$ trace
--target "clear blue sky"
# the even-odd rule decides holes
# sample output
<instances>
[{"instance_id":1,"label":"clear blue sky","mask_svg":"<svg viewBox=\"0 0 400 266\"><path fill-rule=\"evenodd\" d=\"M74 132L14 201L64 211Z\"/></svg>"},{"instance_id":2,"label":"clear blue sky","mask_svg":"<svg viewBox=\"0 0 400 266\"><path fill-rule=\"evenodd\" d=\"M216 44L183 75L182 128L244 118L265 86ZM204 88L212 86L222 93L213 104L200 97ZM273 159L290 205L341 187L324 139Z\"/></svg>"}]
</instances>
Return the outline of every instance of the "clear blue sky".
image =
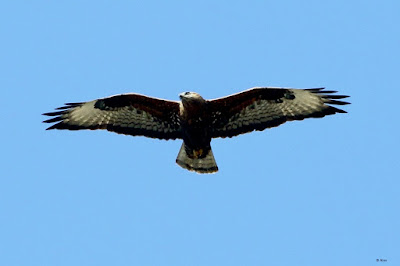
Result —
<instances>
[{"instance_id":1,"label":"clear blue sky","mask_svg":"<svg viewBox=\"0 0 400 266\"><path fill-rule=\"evenodd\" d=\"M0 5L1 154L0 169L0 265L14 266L129 265L371 265L400 265L400 214L399 134L400 5L398 1L284 1L3 1ZM305 88L323 86L351 96L352 105L343 107L350 113L284 124L278 128L227 139L214 139L212 145L220 171L213 175L200 175L181 169L174 161L182 143L119 135L103 131L46 131L41 114L68 102L85 101L121 93L134 92L174 100L181 91L197 91L206 98L215 98L241 91L254 86L275 86Z\"/></svg>"}]
</instances>

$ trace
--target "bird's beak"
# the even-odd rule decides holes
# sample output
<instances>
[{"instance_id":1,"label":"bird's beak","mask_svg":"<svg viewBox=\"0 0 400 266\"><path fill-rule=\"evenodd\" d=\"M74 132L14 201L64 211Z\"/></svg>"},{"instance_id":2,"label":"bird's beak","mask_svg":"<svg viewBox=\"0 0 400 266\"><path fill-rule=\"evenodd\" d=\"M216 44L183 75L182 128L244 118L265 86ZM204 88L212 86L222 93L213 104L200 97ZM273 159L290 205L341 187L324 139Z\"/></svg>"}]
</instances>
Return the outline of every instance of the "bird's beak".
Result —
<instances>
[{"instance_id":1,"label":"bird's beak","mask_svg":"<svg viewBox=\"0 0 400 266\"><path fill-rule=\"evenodd\" d=\"M180 93L179 96L180 99L182 100L184 97L184 93Z\"/></svg>"}]
</instances>

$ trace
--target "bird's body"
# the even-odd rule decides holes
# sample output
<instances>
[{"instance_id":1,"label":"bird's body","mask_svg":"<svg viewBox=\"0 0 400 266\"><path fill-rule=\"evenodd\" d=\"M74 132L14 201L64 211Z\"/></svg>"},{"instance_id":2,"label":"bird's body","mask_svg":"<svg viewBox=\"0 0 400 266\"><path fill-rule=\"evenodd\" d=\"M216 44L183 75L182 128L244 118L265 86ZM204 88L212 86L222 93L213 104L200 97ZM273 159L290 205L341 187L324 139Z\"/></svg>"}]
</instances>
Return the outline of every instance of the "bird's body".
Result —
<instances>
[{"instance_id":1,"label":"bird's body","mask_svg":"<svg viewBox=\"0 0 400 266\"><path fill-rule=\"evenodd\" d=\"M189 170L195 169L199 172L214 172L218 170L214 157L211 150L211 140L212 136L210 116L207 103L199 94L191 92L181 93L180 96L181 101L180 106L180 110L179 114L181 123L183 143L176 161L180 166Z\"/></svg>"},{"instance_id":2,"label":"bird's body","mask_svg":"<svg viewBox=\"0 0 400 266\"><path fill-rule=\"evenodd\" d=\"M123 94L81 103L70 103L63 107L58 108L59 111L43 114L56 117L43 122L51 123L58 122L47 129L67 129L71 130L86 129L106 129L114 132L136 136L140 135L148 137L163 139L184 139L176 161L181 167L201 173L212 173L218 170L210 145L212 138L223 137L230 137L249 132L277 126L287 121L296 120L312 117L320 117L337 113L347 113L342 110L327 104L345 105L349 103L338 100L349 96L339 95L334 95L335 91L324 91L323 88L311 89L265 88L253 88L242 92L214 100L205 100L198 93L188 92L180 94L181 101L171 101L149 97L137 94Z\"/></svg>"}]
</instances>

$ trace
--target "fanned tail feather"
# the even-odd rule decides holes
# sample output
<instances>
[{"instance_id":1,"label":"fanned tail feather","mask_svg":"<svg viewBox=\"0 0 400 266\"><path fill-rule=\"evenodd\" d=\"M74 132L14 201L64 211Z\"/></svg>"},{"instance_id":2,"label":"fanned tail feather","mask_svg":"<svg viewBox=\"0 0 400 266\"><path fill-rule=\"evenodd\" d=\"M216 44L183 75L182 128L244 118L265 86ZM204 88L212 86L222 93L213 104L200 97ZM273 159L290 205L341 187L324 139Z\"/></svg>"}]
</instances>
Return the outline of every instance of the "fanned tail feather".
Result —
<instances>
[{"instance_id":1,"label":"fanned tail feather","mask_svg":"<svg viewBox=\"0 0 400 266\"><path fill-rule=\"evenodd\" d=\"M218 169L213 153L211 149L208 151L207 155L201 158L198 158L201 156L191 156L189 157L185 148L185 143L183 143L180 150L176 160L176 163L183 168L188 170L197 172L198 173L213 173L218 171Z\"/></svg>"}]
</instances>

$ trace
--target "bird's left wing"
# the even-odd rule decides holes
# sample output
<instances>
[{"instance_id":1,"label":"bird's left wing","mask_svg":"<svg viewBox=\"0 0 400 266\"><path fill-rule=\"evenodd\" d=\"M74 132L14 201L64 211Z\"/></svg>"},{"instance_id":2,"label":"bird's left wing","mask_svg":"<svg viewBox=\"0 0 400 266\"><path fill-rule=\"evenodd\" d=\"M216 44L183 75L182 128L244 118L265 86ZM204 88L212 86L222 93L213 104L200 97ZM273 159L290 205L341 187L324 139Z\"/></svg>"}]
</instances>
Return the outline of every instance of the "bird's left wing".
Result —
<instances>
[{"instance_id":1,"label":"bird's left wing","mask_svg":"<svg viewBox=\"0 0 400 266\"><path fill-rule=\"evenodd\" d=\"M255 130L263 130L271 127L275 127L287 121L300 120L311 117L322 117L337 113L345 113L347 112L330 105L344 105L350 103L338 100L344 98L349 97L344 95L335 95L336 91L324 91L323 88L307 89L275 88L253 88L246 91L218 99L208 101L208 108L210 113L212 137L231 137Z\"/></svg>"},{"instance_id":2,"label":"bird's left wing","mask_svg":"<svg viewBox=\"0 0 400 266\"><path fill-rule=\"evenodd\" d=\"M181 138L181 129L179 119L179 104L178 102L159 99L137 94L122 94L100 99L79 103L68 103L64 106L56 109L59 111L42 114L48 116L54 116L54 118L43 121L47 123L57 123L47 129L65 129L72 130L89 129L93 130L98 129L104 129L118 133L130 135L139 135L153 138L166 139L172 139Z\"/></svg>"}]
</instances>

